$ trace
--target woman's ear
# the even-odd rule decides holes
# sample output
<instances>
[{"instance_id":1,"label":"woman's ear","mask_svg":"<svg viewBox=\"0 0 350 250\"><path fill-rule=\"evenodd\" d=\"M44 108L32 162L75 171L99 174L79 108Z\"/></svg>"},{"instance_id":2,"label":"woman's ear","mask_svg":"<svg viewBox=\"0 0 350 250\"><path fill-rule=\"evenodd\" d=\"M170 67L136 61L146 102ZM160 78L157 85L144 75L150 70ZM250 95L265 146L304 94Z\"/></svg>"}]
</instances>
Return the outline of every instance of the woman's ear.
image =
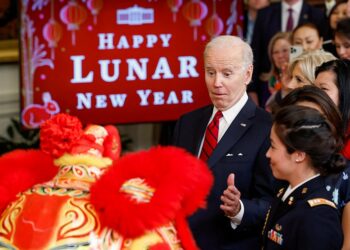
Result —
<instances>
[{"instance_id":1,"label":"woman's ear","mask_svg":"<svg viewBox=\"0 0 350 250\"><path fill-rule=\"evenodd\" d=\"M306 158L306 153L301 151L296 151L292 154L294 154L294 160L296 163L300 163L303 162Z\"/></svg>"}]
</instances>

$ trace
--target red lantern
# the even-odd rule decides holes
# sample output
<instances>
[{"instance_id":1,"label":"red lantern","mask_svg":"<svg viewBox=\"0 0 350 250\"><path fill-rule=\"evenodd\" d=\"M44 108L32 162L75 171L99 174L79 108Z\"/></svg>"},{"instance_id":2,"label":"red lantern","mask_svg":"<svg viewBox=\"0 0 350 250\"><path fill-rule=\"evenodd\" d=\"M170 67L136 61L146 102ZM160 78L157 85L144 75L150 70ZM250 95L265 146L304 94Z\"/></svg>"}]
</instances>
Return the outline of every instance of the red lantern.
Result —
<instances>
[{"instance_id":1,"label":"red lantern","mask_svg":"<svg viewBox=\"0 0 350 250\"><path fill-rule=\"evenodd\" d=\"M218 36L223 31L224 27L224 25L222 20L216 13L211 16L211 17L206 20L205 24L205 28L208 34L212 37Z\"/></svg>"},{"instance_id":2,"label":"red lantern","mask_svg":"<svg viewBox=\"0 0 350 250\"><path fill-rule=\"evenodd\" d=\"M90 10L93 16L94 20L94 24L98 23L97 22L97 16L102 8L103 6L103 0L90 0L87 2L87 6Z\"/></svg>"},{"instance_id":3,"label":"red lantern","mask_svg":"<svg viewBox=\"0 0 350 250\"><path fill-rule=\"evenodd\" d=\"M57 46L58 41L61 39L62 35L62 28L61 26L55 19L51 18L47 24L43 27L43 36L48 43L49 48L51 48L51 57L53 60L55 56L54 52L54 48L58 47Z\"/></svg>"},{"instance_id":4,"label":"red lantern","mask_svg":"<svg viewBox=\"0 0 350 250\"><path fill-rule=\"evenodd\" d=\"M67 24L67 29L72 32L72 44L75 45L75 31L78 30L80 25L85 21L87 14L85 8L80 5L73 0L74 1L71 1L61 9L60 13L60 17L62 21L66 24Z\"/></svg>"},{"instance_id":5,"label":"red lantern","mask_svg":"<svg viewBox=\"0 0 350 250\"><path fill-rule=\"evenodd\" d=\"M173 22L176 22L176 15L179 9L183 2L183 0L167 0L167 3L170 8L172 13L173 13Z\"/></svg>"},{"instance_id":6,"label":"red lantern","mask_svg":"<svg viewBox=\"0 0 350 250\"><path fill-rule=\"evenodd\" d=\"M183 9L183 13L186 19L190 21L190 26L194 27L194 40L197 40L197 27L202 25L201 24L201 20L203 20L206 16L208 12L208 9L205 3L199 0L191 0L191 1L185 4Z\"/></svg>"}]
</instances>

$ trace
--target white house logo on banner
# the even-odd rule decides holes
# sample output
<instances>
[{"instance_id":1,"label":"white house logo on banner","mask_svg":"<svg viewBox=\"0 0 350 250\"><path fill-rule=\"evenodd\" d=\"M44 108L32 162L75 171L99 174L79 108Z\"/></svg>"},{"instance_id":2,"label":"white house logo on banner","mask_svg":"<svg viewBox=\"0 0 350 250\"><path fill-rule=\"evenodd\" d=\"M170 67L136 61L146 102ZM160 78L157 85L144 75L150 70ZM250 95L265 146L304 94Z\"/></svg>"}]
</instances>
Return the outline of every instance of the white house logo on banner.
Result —
<instances>
[{"instance_id":1,"label":"white house logo on banner","mask_svg":"<svg viewBox=\"0 0 350 250\"><path fill-rule=\"evenodd\" d=\"M125 9L123 9L117 10L117 24L139 25L145 24L149 24L154 23L154 10L152 9L148 9L140 7L139 8L136 4L135 6Z\"/></svg>"}]
</instances>

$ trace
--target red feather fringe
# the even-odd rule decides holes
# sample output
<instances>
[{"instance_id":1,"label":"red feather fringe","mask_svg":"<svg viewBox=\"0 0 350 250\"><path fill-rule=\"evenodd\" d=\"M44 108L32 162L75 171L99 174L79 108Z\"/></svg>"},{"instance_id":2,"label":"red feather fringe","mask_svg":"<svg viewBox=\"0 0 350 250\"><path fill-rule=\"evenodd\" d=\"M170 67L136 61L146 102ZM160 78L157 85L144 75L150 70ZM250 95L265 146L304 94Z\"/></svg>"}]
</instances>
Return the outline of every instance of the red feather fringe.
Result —
<instances>
[{"instance_id":1,"label":"red feather fringe","mask_svg":"<svg viewBox=\"0 0 350 250\"><path fill-rule=\"evenodd\" d=\"M63 113L54 116L50 119L46 121L41 125L40 134L40 146L43 152L47 153L51 155L55 158L61 157L64 153L68 152L71 147L72 143L76 142L83 134L82 124L78 118Z\"/></svg>"},{"instance_id":2,"label":"red feather fringe","mask_svg":"<svg viewBox=\"0 0 350 250\"><path fill-rule=\"evenodd\" d=\"M58 172L58 168L53 163L53 159L49 155L37 150L15 150L0 157L0 213L2 213L9 203L16 199L16 195L32 187L33 185L51 180Z\"/></svg>"},{"instance_id":3,"label":"red feather fringe","mask_svg":"<svg viewBox=\"0 0 350 250\"><path fill-rule=\"evenodd\" d=\"M163 225L170 221L179 222L180 237L188 247L184 245L185 249L196 249L195 245L186 221L181 221L178 217L185 217L191 214L200 207L205 205L205 199L213 182L213 178L210 171L205 163L181 149L174 147L156 147L150 150L126 155L114 164L95 184L91 189L91 200L97 211L104 226L110 227L122 235L127 238L135 238L142 235L148 230L154 229ZM122 184L127 180L138 177L143 179L152 187L156 189L149 203L137 203L131 201L129 197L120 191Z\"/></svg>"},{"instance_id":4,"label":"red feather fringe","mask_svg":"<svg viewBox=\"0 0 350 250\"><path fill-rule=\"evenodd\" d=\"M112 159L113 161L117 160L120 156L121 152L121 141L119 133L117 128L111 125L108 125L104 127L107 131L108 132L108 136L105 138L103 146L104 148L103 156Z\"/></svg>"}]
</instances>

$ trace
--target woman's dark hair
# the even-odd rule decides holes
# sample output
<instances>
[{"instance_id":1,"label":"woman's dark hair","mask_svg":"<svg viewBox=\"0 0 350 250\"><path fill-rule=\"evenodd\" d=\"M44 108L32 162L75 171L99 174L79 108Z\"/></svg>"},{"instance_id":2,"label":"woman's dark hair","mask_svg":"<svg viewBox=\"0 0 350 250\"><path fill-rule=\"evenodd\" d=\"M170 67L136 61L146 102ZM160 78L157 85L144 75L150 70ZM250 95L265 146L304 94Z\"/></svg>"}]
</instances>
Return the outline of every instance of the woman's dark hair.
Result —
<instances>
[{"instance_id":1,"label":"woman's dark hair","mask_svg":"<svg viewBox=\"0 0 350 250\"><path fill-rule=\"evenodd\" d=\"M336 35L350 39L350 18L348 17L349 18L345 18L338 21L335 31L335 35Z\"/></svg>"},{"instance_id":2,"label":"woman's dark hair","mask_svg":"<svg viewBox=\"0 0 350 250\"><path fill-rule=\"evenodd\" d=\"M294 28L291 35L291 39L292 43L294 42L294 38L296 31L300 29L301 28L306 27L316 30L318 36L321 37L322 37L322 36L319 29L318 28L314 23L308 22L307 23L303 23L298 25L298 26Z\"/></svg>"},{"instance_id":3,"label":"woman's dark hair","mask_svg":"<svg viewBox=\"0 0 350 250\"><path fill-rule=\"evenodd\" d=\"M339 142L341 140L335 128L320 112L315 109L307 107L295 105L291 105L283 107L279 110L274 118L274 130L281 141L285 146L290 154L296 151L305 152L308 156L313 167L322 175L328 175L334 173L339 173L345 166L345 160L339 152L340 151Z\"/></svg>"},{"instance_id":4,"label":"woman's dark hair","mask_svg":"<svg viewBox=\"0 0 350 250\"><path fill-rule=\"evenodd\" d=\"M338 108L342 117L343 130L342 131L344 137L346 140L348 136L347 133L349 128L350 114L350 61L346 59L338 59L336 60L330 61L323 64L316 68L315 75L316 76L322 72L330 71L334 73L336 77L335 81L339 91L339 106Z\"/></svg>"},{"instance_id":5,"label":"woman's dark hair","mask_svg":"<svg viewBox=\"0 0 350 250\"><path fill-rule=\"evenodd\" d=\"M340 1L336 1L336 2L329 12L328 17L329 20L331 16L337 8L338 6L345 3L346 5L347 1L348 0L338 0Z\"/></svg>"},{"instance_id":6,"label":"woman's dark hair","mask_svg":"<svg viewBox=\"0 0 350 250\"><path fill-rule=\"evenodd\" d=\"M318 106L326 118L336 129L336 130L341 138L344 132L343 128L342 119L339 111L337 107L329 96L324 91L317 87L313 85L305 85L305 86L292 90L289 94L282 99L281 107L289 105L296 105L301 102L309 102L314 104Z\"/></svg>"}]
</instances>

